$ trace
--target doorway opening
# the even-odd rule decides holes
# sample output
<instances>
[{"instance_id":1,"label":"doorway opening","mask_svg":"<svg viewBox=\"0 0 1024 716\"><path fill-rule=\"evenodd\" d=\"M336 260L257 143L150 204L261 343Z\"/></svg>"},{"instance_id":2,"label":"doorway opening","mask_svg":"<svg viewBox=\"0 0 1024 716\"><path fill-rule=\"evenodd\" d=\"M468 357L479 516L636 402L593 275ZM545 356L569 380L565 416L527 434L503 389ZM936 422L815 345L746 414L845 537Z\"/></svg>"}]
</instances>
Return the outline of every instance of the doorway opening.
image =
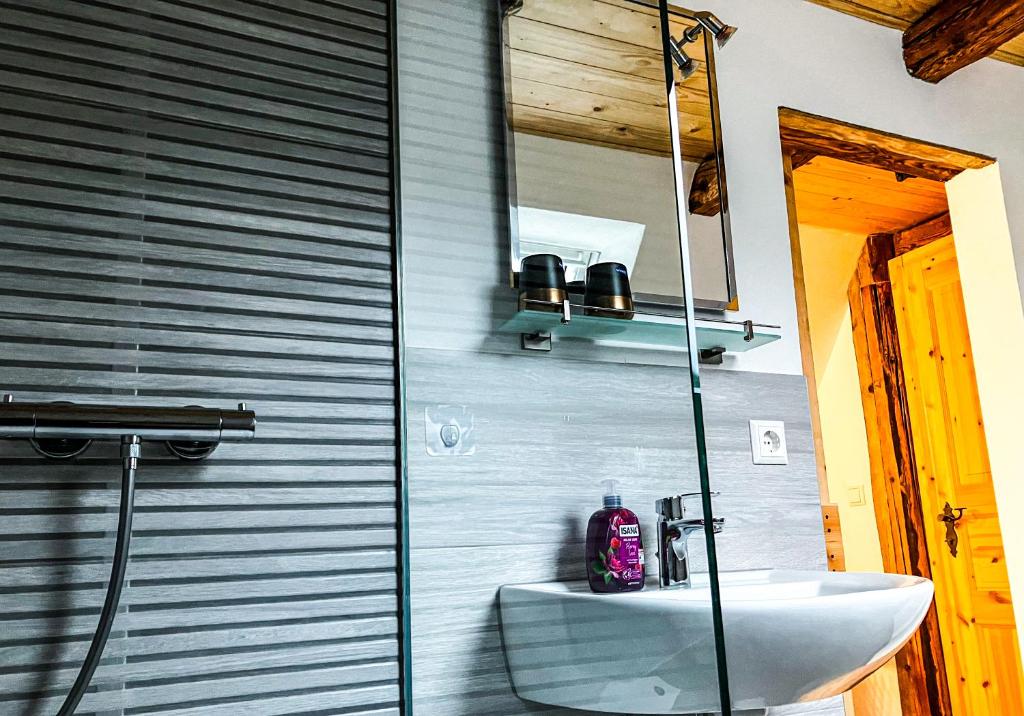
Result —
<instances>
[{"instance_id":1,"label":"doorway opening","mask_svg":"<svg viewBox=\"0 0 1024 716\"><path fill-rule=\"evenodd\" d=\"M927 576L935 582L936 600L920 629L894 660L849 692L846 711L861 716L1024 713L1024 685L1011 584L1024 576L1008 569L1006 554L1016 549L1015 528L1006 526L1019 518L1010 472L1011 418L992 381L1020 389L1017 374L994 344L993 332L1024 334L1024 318L1007 229L997 170L994 159L782 108L779 113L803 366L808 383L830 568ZM984 314L985 303L1006 322L997 328Z\"/></svg>"}]
</instances>

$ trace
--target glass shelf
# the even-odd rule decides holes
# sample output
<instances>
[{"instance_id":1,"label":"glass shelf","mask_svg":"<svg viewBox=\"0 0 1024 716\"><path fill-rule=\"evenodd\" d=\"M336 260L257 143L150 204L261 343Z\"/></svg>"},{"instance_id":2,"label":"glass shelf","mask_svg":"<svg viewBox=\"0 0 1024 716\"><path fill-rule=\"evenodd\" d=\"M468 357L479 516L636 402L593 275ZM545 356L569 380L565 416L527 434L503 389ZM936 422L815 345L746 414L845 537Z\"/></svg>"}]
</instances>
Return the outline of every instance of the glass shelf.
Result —
<instances>
[{"instance_id":1,"label":"glass shelf","mask_svg":"<svg viewBox=\"0 0 1024 716\"><path fill-rule=\"evenodd\" d=\"M500 327L499 331L505 333L517 333L524 336L524 348L543 343L548 336L646 345L682 350L687 348L687 334L685 330L685 320L681 317L635 310L631 319L626 318L628 313L605 309L600 310L610 313L623 313L623 318L585 314L588 307L572 304L567 309L561 304L536 301L522 301L526 305ZM718 354L722 352L744 352L781 339L780 327L748 322L705 319L698 318L696 324L697 346L700 350ZM535 349L548 350L537 345Z\"/></svg>"}]
</instances>

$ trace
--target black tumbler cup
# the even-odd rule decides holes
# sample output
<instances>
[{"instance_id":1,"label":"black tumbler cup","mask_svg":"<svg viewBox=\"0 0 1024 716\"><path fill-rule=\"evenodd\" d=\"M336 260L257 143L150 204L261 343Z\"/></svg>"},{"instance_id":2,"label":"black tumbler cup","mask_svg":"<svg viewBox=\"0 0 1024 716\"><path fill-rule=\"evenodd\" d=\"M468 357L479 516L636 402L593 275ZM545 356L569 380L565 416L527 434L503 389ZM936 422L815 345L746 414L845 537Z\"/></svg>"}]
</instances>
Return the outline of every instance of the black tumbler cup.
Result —
<instances>
[{"instance_id":1,"label":"black tumbler cup","mask_svg":"<svg viewBox=\"0 0 1024 716\"><path fill-rule=\"evenodd\" d=\"M519 275L520 307L531 310L562 312L562 303L568 298L565 275L565 267L560 257L553 254L536 254L523 258Z\"/></svg>"},{"instance_id":2,"label":"black tumbler cup","mask_svg":"<svg viewBox=\"0 0 1024 716\"><path fill-rule=\"evenodd\" d=\"M626 267L622 263L612 262L605 262L592 265L587 269L587 284L585 298L586 314L632 320L635 308Z\"/></svg>"}]
</instances>

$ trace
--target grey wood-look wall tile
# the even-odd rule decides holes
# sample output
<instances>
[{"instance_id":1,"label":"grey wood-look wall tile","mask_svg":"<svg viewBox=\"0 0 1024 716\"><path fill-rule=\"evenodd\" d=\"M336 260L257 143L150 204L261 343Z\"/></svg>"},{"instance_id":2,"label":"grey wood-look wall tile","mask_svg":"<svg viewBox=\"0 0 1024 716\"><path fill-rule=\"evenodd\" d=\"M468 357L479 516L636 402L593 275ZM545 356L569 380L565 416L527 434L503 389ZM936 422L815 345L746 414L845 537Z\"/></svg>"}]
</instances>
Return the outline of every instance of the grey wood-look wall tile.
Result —
<instances>
[{"instance_id":1,"label":"grey wood-look wall tile","mask_svg":"<svg viewBox=\"0 0 1024 716\"><path fill-rule=\"evenodd\" d=\"M414 687L417 707L422 699L428 713L480 713L497 698L509 714L533 713L534 705L499 699L509 687L501 659L495 597L502 583L584 579L583 539L587 517L600 505L599 479L613 475L622 478L624 503L640 514L653 570L653 499L697 488L696 467L687 373L672 367L616 364L461 351L410 349L407 355L410 493L411 505ZM717 542L721 569L823 568L825 560L816 473L811 445L805 382L801 377L710 371L704 377L704 408L709 437L712 484L724 494L716 499L716 514L728 520ZM423 409L438 404L466 405L475 415L476 451L472 456L432 457L425 453ZM747 420L757 417L786 420L790 442L789 466L752 465ZM691 541L695 563L707 565L700 538Z\"/></svg>"},{"instance_id":2,"label":"grey wood-look wall tile","mask_svg":"<svg viewBox=\"0 0 1024 716\"><path fill-rule=\"evenodd\" d=\"M244 399L261 420L255 444L222 446L203 464L185 466L157 445L145 445L138 483L131 560L113 635L80 712L188 715L308 713L339 709L368 716L398 716L399 623L398 614L395 366L390 121L389 3L385 0L297 1L281 4L218 0L195 4L167 0L142 0L123 7L51 0L24 0L0 15L0 141L0 388L26 401L232 406ZM25 443L0 444L0 714L55 714L88 646L104 595L116 521L119 469L116 444L96 445L85 457L66 463L43 462Z\"/></svg>"},{"instance_id":3,"label":"grey wood-look wall tile","mask_svg":"<svg viewBox=\"0 0 1024 716\"><path fill-rule=\"evenodd\" d=\"M497 17L494 3L453 0L427 3L399 0L403 213L409 492L411 503L414 701L417 716L564 713L515 698L501 659L495 596L502 583L583 578L583 539L587 518L600 504L602 477L620 478L624 503L640 515L653 567L654 499L698 489L697 464L685 356L678 352L624 348L582 341L558 341L550 354L523 353L517 336L497 332L515 309L514 293L507 287L509 264L504 171L502 102L497 65ZM824 568L824 548L805 385L802 377L709 371L704 376L704 395L713 488L722 491L715 512L728 520L718 545L723 570L759 567ZM445 404L465 406L474 414L476 453L457 457L430 457L425 451L424 410ZM785 419L792 462L786 466L752 466L747 421L752 418ZM707 565L700 539L693 540L695 562Z\"/></svg>"}]
</instances>

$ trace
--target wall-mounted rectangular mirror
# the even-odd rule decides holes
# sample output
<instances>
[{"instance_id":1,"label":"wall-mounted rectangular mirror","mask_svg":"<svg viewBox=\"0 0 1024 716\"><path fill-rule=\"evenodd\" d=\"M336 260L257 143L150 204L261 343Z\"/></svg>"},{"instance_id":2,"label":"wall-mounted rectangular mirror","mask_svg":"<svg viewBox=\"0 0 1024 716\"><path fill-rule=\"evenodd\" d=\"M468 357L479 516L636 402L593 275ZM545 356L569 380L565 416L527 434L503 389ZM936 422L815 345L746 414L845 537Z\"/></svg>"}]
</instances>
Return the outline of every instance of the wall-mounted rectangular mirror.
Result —
<instances>
[{"instance_id":1,"label":"wall-mounted rectangular mirror","mask_svg":"<svg viewBox=\"0 0 1024 716\"><path fill-rule=\"evenodd\" d=\"M657 5L629 0L518 0L505 3L503 28L512 272L518 272L523 256L540 253L558 254L566 265L567 281L582 280L589 264L613 260L626 265L638 304L682 305L676 201L666 95L663 45ZM671 36L681 43L677 73L678 110L684 167L687 225L693 274L694 305L708 309L737 309L738 295L734 277L725 175L715 84L715 39L710 32L699 32L694 12L671 10Z\"/></svg>"}]
</instances>

